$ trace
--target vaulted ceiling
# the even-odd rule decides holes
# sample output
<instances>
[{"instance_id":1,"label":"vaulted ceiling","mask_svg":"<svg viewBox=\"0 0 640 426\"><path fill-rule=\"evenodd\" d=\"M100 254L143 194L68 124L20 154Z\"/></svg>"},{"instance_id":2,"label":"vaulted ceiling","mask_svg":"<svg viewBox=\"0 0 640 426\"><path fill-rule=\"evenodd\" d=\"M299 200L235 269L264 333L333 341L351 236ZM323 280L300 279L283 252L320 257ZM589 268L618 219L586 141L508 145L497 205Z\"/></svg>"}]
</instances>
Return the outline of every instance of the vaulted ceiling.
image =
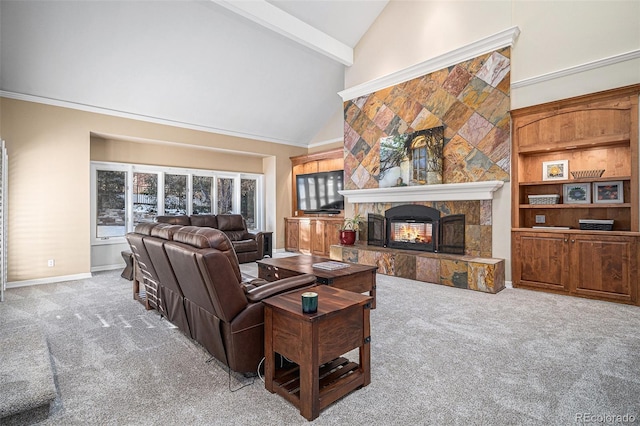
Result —
<instances>
[{"instance_id":1,"label":"vaulted ceiling","mask_svg":"<svg viewBox=\"0 0 640 426\"><path fill-rule=\"evenodd\" d=\"M4 96L47 102L129 116L226 134L305 147L343 105L337 92L344 89L344 73L357 43L386 5L387 0L332 1L302 0L126 1L39 1L1 0L0 5L0 89Z\"/></svg>"}]
</instances>

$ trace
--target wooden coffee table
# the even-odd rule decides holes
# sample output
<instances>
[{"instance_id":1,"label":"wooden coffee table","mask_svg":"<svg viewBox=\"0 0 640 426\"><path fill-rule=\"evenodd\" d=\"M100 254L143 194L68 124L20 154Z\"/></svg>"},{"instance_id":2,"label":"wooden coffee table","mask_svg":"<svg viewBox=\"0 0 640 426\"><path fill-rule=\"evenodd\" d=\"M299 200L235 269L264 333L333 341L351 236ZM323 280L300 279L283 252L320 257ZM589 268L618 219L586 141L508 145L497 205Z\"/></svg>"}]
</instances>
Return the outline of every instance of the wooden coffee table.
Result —
<instances>
[{"instance_id":1,"label":"wooden coffee table","mask_svg":"<svg viewBox=\"0 0 640 426\"><path fill-rule=\"evenodd\" d=\"M332 261L330 259L311 255L298 255L280 258L263 259L257 261L259 277L268 281L272 281L302 274L312 274L316 276L318 283L358 293L368 292L373 299L371 308L375 309L376 303L376 278L377 266L372 266L341 262L349 265L346 269L328 270L312 267L313 264Z\"/></svg>"},{"instance_id":2,"label":"wooden coffee table","mask_svg":"<svg viewBox=\"0 0 640 426\"><path fill-rule=\"evenodd\" d=\"M310 421L318 417L320 410L356 389L370 384L370 303L372 297L322 285L275 296L263 300L265 307L265 388L270 392L277 393L299 408L301 415ZM301 294L307 291L318 292L318 309L316 313L302 313ZM275 352L298 364L288 369L276 370ZM359 363L351 361L341 356L355 348L359 348Z\"/></svg>"}]
</instances>

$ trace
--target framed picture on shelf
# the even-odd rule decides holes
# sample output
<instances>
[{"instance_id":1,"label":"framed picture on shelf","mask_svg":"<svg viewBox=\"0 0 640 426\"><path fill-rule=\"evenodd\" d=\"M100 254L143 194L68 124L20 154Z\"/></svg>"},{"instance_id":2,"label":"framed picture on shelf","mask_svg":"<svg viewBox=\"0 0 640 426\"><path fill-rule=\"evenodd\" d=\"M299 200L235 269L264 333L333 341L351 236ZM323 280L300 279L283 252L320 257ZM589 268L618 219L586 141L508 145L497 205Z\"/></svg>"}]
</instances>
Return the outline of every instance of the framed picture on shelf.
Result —
<instances>
[{"instance_id":1,"label":"framed picture on shelf","mask_svg":"<svg viewBox=\"0 0 640 426\"><path fill-rule=\"evenodd\" d=\"M547 161L542 163L542 177L543 181L554 180L569 180L569 171L568 160L558 160L556 161Z\"/></svg>"},{"instance_id":2,"label":"framed picture on shelf","mask_svg":"<svg viewBox=\"0 0 640 426\"><path fill-rule=\"evenodd\" d=\"M563 184L563 203L568 204L587 204L591 203L591 187L590 183L573 183L569 184Z\"/></svg>"},{"instance_id":3,"label":"framed picture on shelf","mask_svg":"<svg viewBox=\"0 0 640 426\"><path fill-rule=\"evenodd\" d=\"M593 203L624 203L623 190L623 181L613 181L611 182L593 182Z\"/></svg>"}]
</instances>

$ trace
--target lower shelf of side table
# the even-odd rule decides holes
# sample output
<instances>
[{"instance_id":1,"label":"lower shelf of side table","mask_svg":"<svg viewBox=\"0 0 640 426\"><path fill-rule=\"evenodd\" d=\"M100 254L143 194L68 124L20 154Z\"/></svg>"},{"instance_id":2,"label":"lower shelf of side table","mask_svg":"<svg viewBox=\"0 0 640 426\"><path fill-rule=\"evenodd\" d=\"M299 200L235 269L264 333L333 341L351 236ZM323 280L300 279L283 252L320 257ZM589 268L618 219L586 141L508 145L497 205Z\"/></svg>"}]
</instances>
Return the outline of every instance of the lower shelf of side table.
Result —
<instances>
[{"instance_id":1,"label":"lower shelf of side table","mask_svg":"<svg viewBox=\"0 0 640 426\"><path fill-rule=\"evenodd\" d=\"M343 357L341 357L320 366L319 369L319 408L322 409L359 387L364 386L364 375L361 370L359 364L351 361ZM273 379L274 391L286 399L296 407L300 408L300 385L299 368L297 365L287 369L277 370Z\"/></svg>"},{"instance_id":2,"label":"lower shelf of side table","mask_svg":"<svg viewBox=\"0 0 640 426\"><path fill-rule=\"evenodd\" d=\"M147 292L143 289L141 289L139 283L135 280L134 279L133 296L134 300L136 300L144 306L146 310L150 310L152 309L149 303L149 301L147 297Z\"/></svg>"}]
</instances>

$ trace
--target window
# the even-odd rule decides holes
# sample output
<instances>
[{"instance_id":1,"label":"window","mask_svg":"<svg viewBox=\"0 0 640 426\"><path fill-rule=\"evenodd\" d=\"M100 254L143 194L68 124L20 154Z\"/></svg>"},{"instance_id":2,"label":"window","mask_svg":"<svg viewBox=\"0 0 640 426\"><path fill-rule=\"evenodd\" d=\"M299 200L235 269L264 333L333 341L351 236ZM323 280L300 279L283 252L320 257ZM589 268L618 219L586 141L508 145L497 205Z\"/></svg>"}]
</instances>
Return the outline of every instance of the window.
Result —
<instances>
[{"instance_id":1,"label":"window","mask_svg":"<svg viewBox=\"0 0 640 426\"><path fill-rule=\"evenodd\" d=\"M126 232L125 193L126 172L116 171L102 170L97 172L96 184L97 200L97 207L96 226L95 230L97 238L106 238L120 236L124 236Z\"/></svg>"},{"instance_id":2,"label":"window","mask_svg":"<svg viewBox=\"0 0 640 426\"><path fill-rule=\"evenodd\" d=\"M140 223L153 222L157 214L158 184L158 177L157 173L134 173L132 190L133 196L133 227Z\"/></svg>"},{"instance_id":3,"label":"window","mask_svg":"<svg viewBox=\"0 0 640 426\"><path fill-rule=\"evenodd\" d=\"M156 215L175 215L239 213L245 217L249 229L259 229L264 225L263 190L263 182L262 175L246 174L189 169L101 162L91 162L92 183L92 221L92 241L97 244L121 243L127 232L132 232L137 224L155 221Z\"/></svg>"},{"instance_id":4,"label":"window","mask_svg":"<svg viewBox=\"0 0 640 426\"><path fill-rule=\"evenodd\" d=\"M193 214L208 214L212 213L212 199L213 177L209 176L198 176L194 175L192 178L192 194L193 192L192 201L192 210Z\"/></svg>"},{"instance_id":5,"label":"window","mask_svg":"<svg viewBox=\"0 0 640 426\"><path fill-rule=\"evenodd\" d=\"M256 212L257 196L256 190L257 186L257 181L254 179L241 179L241 193L240 212L246 221L248 229L257 229L256 221L257 211Z\"/></svg>"},{"instance_id":6,"label":"window","mask_svg":"<svg viewBox=\"0 0 640 426\"><path fill-rule=\"evenodd\" d=\"M185 175L165 174L164 197L164 213L167 215L187 215L187 176Z\"/></svg>"},{"instance_id":7,"label":"window","mask_svg":"<svg viewBox=\"0 0 640 426\"><path fill-rule=\"evenodd\" d=\"M217 214L233 213L233 186L234 180L229 178L217 178Z\"/></svg>"}]
</instances>

